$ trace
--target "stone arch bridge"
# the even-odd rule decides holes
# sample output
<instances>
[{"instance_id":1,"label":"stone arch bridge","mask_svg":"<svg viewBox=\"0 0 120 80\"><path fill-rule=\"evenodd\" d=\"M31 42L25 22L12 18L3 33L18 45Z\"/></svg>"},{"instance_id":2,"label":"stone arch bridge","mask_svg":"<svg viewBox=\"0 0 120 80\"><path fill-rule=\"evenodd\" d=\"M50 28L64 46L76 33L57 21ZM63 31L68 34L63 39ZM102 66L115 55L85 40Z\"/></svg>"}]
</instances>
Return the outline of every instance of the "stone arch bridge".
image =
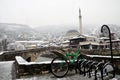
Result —
<instances>
[{"instance_id":1,"label":"stone arch bridge","mask_svg":"<svg viewBox=\"0 0 120 80\"><path fill-rule=\"evenodd\" d=\"M26 50L13 51L9 51L3 52L0 56L0 60L2 61L6 61L15 60L15 56L21 56L25 59L31 58L30 59L30 61L34 61L40 56L43 54L47 53L45 52L52 53L53 53L57 55L62 56L67 52L65 51L73 52L76 50L72 50L68 49L70 50L64 48L58 47L45 47L43 48L32 49Z\"/></svg>"},{"instance_id":2,"label":"stone arch bridge","mask_svg":"<svg viewBox=\"0 0 120 80\"><path fill-rule=\"evenodd\" d=\"M72 49L57 47L45 47L43 48L32 49L26 50L12 51L10 51L0 52L0 61L6 61L15 60L15 56L21 56L25 59L31 58L31 61L35 61L37 58L43 54L47 53L45 52L52 53L53 53L59 56L63 55L61 56L65 55L66 51L67 52L73 53L77 50L72 48ZM98 54L105 55L106 55L110 53L110 51L108 50L81 50L81 54L96 54L100 55ZM114 53L119 54L120 53L120 49L119 51L113 50Z\"/></svg>"}]
</instances>

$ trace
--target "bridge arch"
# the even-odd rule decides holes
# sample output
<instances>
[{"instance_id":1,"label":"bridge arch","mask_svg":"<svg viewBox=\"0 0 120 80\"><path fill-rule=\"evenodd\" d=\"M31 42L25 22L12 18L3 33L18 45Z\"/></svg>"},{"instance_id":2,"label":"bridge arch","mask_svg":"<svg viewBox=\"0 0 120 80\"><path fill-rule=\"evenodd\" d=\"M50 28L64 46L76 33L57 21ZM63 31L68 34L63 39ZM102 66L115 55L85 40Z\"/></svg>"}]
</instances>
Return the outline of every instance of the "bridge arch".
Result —
<instances>
[{"instance_id":1,"label":"bridge arch","mask_svg":"<svg viewBox=\"0 0 120 80\"><path fill-rule=\"evenodd\" d=\"M42 48L32 49L27 50L23 50L11 51L4 52L4 53L0 55L2 61L4 61L15 60L15 56L20 56L24 58L25 59L31 58L31 61L35 61L33 60L37 59L37 57L45 53L46 52L50 52L57 55L61 54L59 55L64 55L66 51L62 48L58 47L46 47Z\"/></svg>"}]
</instances>

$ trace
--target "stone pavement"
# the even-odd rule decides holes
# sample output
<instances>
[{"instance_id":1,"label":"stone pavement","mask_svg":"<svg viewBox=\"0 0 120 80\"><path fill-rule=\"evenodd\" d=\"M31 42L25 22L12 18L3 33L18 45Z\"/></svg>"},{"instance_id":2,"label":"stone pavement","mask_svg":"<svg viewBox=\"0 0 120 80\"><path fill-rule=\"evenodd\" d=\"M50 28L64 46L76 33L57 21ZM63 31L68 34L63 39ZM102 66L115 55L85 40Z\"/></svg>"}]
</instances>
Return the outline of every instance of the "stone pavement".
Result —
<instances>
[{"instance_id":1,"label":"stone pavement","mask_svg":"<svg viewBox=\"0 0 120 80\"><path fill-rule=\"evenodd\" d=\"M49 74L41 75L34 76L36 75L28 76L24 77L20 79L15 79L18 80L94 80L94 77L90 78L89 78L86 76L85 76L78 74L72 73L68 73L65 77L61 78L58 78L54 77L50 72ZM104 79L106 80L120 80L120 76L120 75L117 75L117 78L109 79ZM97 79L100 80L102 79ZM118 78L119 78L119 79L118 79Z\"/></svg>"},{"instance_id":2,"label":"stone pavement","mask_svg":"<svg viewBox=\"0 0 120 80\"><path fill-rule=\"evenodd\" d=\"M18 80L94 80L91 78L83 77L83 75L75 74L67 74L65 77L61 78L57 78L55 77L51 74L45 74L47 75L36 76L32 76L26 77L19 79L15 79Z\"/></svg>"},{"instance_id":3,"label":"stone pavement","mask_svg":"<svg viewBox=\"0 0 120 80\"><path fill-rule=\"evenodd\" d=\"M14 61L4 61L6 62L2 61L4 62L0 62L0 80L12 80L13 76L12 72L13 70L13 65Z\"/></svg>"}]
</instances>

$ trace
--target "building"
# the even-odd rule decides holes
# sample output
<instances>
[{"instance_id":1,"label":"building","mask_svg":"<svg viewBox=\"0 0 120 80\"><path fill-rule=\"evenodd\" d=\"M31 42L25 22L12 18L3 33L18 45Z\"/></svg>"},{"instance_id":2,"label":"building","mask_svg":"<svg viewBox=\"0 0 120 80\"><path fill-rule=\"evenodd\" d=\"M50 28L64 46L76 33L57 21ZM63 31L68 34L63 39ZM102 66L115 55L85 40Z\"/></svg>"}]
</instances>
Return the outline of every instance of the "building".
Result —
<instances>
[{"instance_id":1,"label":"building","mask_svg":"<svg viewBox=\"0 0 120 80\"><path fill-rule=\"evenodd\" d=\"M117 40L112 40L112 48L115 49L120 49L120 40L119 39ZM110 41L106 41L107 44L111 44L110 43ZM107 45L109 46L111 45Z\"/></svg>"},{"instance_id":2,"label":"building","mask_svg":"<svg viewBox=\"0 0 120 80\"><path fill-rule=\"evenodd\" d=\"M6 51L7 49L7 44L8 44L7 40L7 36L3 34L0 34L0 51Z\"/></svg>"},{"instance_id":3,"label":"building","mask_svg":"<svg viewBox=\"0 0 120 80\"><path fill-rule=\"evenodd\" d=\"M7 50L9 51L18 50L25 50L26 49L25 46L20 43L15 43L17 42L13 43L9 43L7 46Z\"/></svg>"},{"instance_id":4,"label":"building","mask_svg":"<svg viewBox=\"0 0 120 80\"><path fill-rule=\"evenodd\" d=\"M48 47L50 43L49 41L39 41L35 40L37 41L17 41L14 43L19 43L25 46L26 49L32 49L44 47Z\"/></svg>"},{"instance_id":5,"label":"building","mask_svg":"<svg viewBox=\"0 0 120 80\"><path fill-rule=\"evenodd\" d=\"M97 49L99 44L98 41L98 39L96 37L83 35L82 26L82 20L81 11L79 8L79 18L80 28L79 32L76 30L72 30L68 31L64 37L63 44L62 42L63 46L64 47L68 47L77 48L78 46L82 49L91 49L96 48Z\"/></svg>"},{"instance_id":6,"label":"building","mask_svg":"<svg viewBox=\"0 0 120 80\"><path fill-rule=\"evenodd\" d=\"M94 36L88 36L83 34L82 27L82 20L81 11L79 8L79 19L80 27L79 25L80 29L79 32L76 30L69 30L64 37L63 42L62 43L63 47L67 47L76 48L79 46L80 49L90 49L88 50L97 49L109 49L110 48L110 44L109 39L108 37L102 37L102 34L100 38L98 38ZM112 43L113 43L112 46L113 44L113 49L120 49L120 40L118 39L116 39L115 33L111 33Z\"/></svg>"},{"instance_id":7,"label":"building","mask_svg":"<svg viewBox=\"0 0 120 80\"><path fill-rule=\"evenodd\" d=\"M99 47L99 42L98 38L97 38L93 36L85 36L85 40L86 39L84 42L80 42L79 45L80 45L80 49L90 49L88 50L94 49L98 49Z\"/></svg>"}]
</instances>

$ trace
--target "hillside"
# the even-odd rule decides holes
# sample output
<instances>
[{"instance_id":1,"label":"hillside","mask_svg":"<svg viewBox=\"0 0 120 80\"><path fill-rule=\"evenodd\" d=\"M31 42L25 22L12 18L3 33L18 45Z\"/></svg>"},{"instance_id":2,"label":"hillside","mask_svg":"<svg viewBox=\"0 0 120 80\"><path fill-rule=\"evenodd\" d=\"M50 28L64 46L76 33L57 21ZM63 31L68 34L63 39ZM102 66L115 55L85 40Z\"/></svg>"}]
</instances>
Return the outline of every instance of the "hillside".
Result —
<instances>
[{"instance_id":1,"label":"hillside","mask_svg":"<svg viewBox=\"0 0 120 80\"><path fill-rule=\"evenodd\" d=\"M16 24L0 23L0 40L6 38L7 38L8 41L23 40L42 40L40 39L46 40L50 39L59 38L65 35L67 31L71 30L75 30L79 31L79 26L69 25L61 25L45 26L41 26L36 28L32 28L27 25L17 24ZM101 26L91 25L83 25L83 33L87 35L91 35L98 36L100 35ZM116 25L114 25L110 24L109 26L111 30L111 32L116 34L119 39L120 37L120 26Z\"/></svg>"},{"instance_id":2,"label":"hillside","mask_svg":"<svg viewBox=\"0 0 120 80\"><path fill-rule=\"evenodd\" d=\"M109 24L108 25L111 31L111 33L115 33L116 37L120 39L120 26L119 25ZM99 36L101 30L101 26L99 27L97 27L95 31L94 31L97 36Z\"/></svg>"},{"instance_id":3,"label":"hillside","mask_svg":"<svg viewBox=\"0 0 120 80\"><path fill-rule=\"evenodd\" d=\"M18 40L22 40L29 39L31 37L33 37L36 31L28 26L27 25L15 24L1 23L0 24L0 32L1 38L6 38L10 41Z\"/></svg>"}]
</instances>

